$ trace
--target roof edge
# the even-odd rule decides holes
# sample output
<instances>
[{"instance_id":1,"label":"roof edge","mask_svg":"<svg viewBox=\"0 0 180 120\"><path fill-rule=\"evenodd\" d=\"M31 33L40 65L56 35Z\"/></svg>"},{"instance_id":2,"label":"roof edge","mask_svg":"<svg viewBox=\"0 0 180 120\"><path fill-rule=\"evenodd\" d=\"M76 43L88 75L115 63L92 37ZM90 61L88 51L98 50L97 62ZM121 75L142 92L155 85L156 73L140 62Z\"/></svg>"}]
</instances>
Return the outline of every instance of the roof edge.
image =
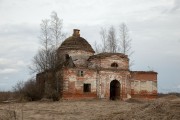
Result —
<instances>
[{"instance_id":1,"label":"roof edge","mask_svg":"<svg viewBox=\"0 0 180 120\"><path fill-rule=\"evenodd\" d=\"M148 74L159 74L157 72L153 71L130 71L131 73L135 73Z\"/></svg>"}]
</instances>

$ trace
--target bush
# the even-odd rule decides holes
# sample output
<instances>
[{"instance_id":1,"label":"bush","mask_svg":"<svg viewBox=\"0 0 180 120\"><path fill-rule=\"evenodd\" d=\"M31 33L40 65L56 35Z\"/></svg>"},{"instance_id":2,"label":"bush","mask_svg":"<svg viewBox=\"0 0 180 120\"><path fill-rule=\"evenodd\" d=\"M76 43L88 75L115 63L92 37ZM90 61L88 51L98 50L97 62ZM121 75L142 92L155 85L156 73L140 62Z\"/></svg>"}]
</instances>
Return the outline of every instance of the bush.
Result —
<instances>
[{"instance_id":1,"label":"bush","mask_svg":"<svg viewBox=\"0 0 180 120\"><path fill-rule=\"evenodd\" d=\"M58 101L59 100L59 96L58 92L54 89L50 87L49 87L47 91L46 89L45 96L46 98L51 99L54 101Z\"/></svg>"},{"instance_id":2,"label":"bush","mask_svg":"<svg viewBox=\"0 0 180 120\"><path fill-rule=\"evenodd\" d=\"M23 82L21 81L17 83L15 87L14 88L15 94L16 92L16 97L20 99L21 102L23 100L34 101L42 99L42 97L49 98L47 99L52 99L54 101L58 101L60 98L60 96L56 89L54 88L49 84L45 87L47 87L45 91L45 92L42 93L41 89L40 91L40 88L36 82L36 80L31 78L32 79L27 80L29 81Z\"/></svg>"},{"instance_id":3,"label":"bush","mask_svg":"<svg viewBox=\"0 0 180 120\"><path fill-rule=\"evenodd\" d=\"M52 97L53 101L59 101L59 95L57 91L55 91L52 93Z\"/></svg>"},{"instance_id":4,"label":"bush","mask_svg":"<svg viewBox=\"0 0 180 120\"><path fill-rule=\"evenodd\" d=\"M38 86L37 85L35 80L33 79L28 80L30 81L25 82L23 91L26 98L32 101L39 100L43 97L42 96L40 92L38 91L40 91Z\"/></svg>"},{"instance_id":5,"label":"bush","mask_svg":"<svg viewBox=\"0 0 180 120\"><path fill-rule=\"evenodd\" d=\"M7 91L1 91L0 94L0 102L5 101L6 101L13 98L13 93L9 91L5 92Z\"/></svg>"},{"instance_id":6,"label":"bush","mask_svg":"<svg viewBox=\"0 0 180 120\"><path fill-rule=\"evenodd\" d=\"M27 80L29 81L23 82L18 82L14 88L14 92L15 92L17 97L21 100L25 99L26 100L31 101L40 100L42 98L42 94L39 89L38 85L36 84L36 80L31 78L32 79Z\"/></svg>"}]
</instances>

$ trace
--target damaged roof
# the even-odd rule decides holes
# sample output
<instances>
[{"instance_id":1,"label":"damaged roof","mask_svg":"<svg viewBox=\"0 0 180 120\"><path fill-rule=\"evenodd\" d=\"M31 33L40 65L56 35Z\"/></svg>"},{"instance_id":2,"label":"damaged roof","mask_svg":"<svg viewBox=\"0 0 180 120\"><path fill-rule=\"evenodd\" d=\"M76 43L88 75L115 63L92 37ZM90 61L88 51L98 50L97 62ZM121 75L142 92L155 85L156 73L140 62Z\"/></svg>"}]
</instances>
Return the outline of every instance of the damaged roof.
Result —
<instances>
[{"instance_id":1,"label":"damaged roof","mask_svg":"<svg viewBox=\"0 0 180 120\"><path fill-rule=\"evenodd\" d=\"M110 57L114 55L120 56L122 58L127 58L128 60L128 56L122 53L109 53L105 52L103 53L102 53L91 56L90 57L89 59L99 58L103 59L102 58Z\"/></svg>"},{"instance_id":2,"label":"damaged roof","mask_svg":"<svg viewBox=\"0 0 180 120\"><path fill-rule=\"evenodd\" d=\"M72 36L68 38L61 44L61 45L58 50L82 50L90 52L95 53L91 46L84 38L76 36Z\"/></svg>"}]
</instances>

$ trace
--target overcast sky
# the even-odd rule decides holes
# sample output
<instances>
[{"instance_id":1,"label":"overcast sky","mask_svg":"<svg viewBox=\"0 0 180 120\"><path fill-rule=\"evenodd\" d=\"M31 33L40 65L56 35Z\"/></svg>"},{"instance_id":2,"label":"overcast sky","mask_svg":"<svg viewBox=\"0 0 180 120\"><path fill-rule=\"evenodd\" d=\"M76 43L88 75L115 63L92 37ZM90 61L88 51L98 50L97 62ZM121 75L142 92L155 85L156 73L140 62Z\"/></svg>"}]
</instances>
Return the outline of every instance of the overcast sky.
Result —
<instances>
[{"instance_id":1,"label":"overcast sky","mask_svg":"<svg viewBox=\"0 0 180 120\"><path fill-rule=\"evenodd\" d=\"M63 21L64 31L71 35L73 29L77 28L81 30L81 36L85 38L92 46L95 40L99 43L100 39L99 32L101 27L108 27L112 25L118 29L118 27L123 21L128 26L132 40L132 47L135 52L132 57L134 61L135 65L133 66L133 70L153 70L158 72L158 92L171 92L176 91L180 92L180 0L0 0L0 90L11 90L14 85L19 81L26 80L30 77L28 66L31 62L32 58L36 53L40 45L38 37L40 34L40 24L42 19L49 18L52 11L56 11L58 15Z\"/></svg>"}]
</instances>

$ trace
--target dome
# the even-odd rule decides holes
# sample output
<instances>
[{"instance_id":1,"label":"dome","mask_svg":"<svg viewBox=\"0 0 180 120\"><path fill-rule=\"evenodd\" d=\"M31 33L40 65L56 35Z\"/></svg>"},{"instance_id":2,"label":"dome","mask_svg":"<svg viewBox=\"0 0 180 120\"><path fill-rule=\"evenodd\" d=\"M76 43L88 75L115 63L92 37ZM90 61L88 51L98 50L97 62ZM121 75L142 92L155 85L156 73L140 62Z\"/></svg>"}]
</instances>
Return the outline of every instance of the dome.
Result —
<instances>
[{"instance_id":1,"label":"dome","mask_svg":"<svg viewBox=\"0 0 180 120\"><path fill-rule=\"evenodd\" d=\"M72 36L64 40L64 41L61 45L58 50L61 50L59 51L64 50L82 50L94 53L94 51L91 46L84 38L80 37L79 31L81 30L75 29L74 28L74 32Z\"/></svg>"}]
</instances>

